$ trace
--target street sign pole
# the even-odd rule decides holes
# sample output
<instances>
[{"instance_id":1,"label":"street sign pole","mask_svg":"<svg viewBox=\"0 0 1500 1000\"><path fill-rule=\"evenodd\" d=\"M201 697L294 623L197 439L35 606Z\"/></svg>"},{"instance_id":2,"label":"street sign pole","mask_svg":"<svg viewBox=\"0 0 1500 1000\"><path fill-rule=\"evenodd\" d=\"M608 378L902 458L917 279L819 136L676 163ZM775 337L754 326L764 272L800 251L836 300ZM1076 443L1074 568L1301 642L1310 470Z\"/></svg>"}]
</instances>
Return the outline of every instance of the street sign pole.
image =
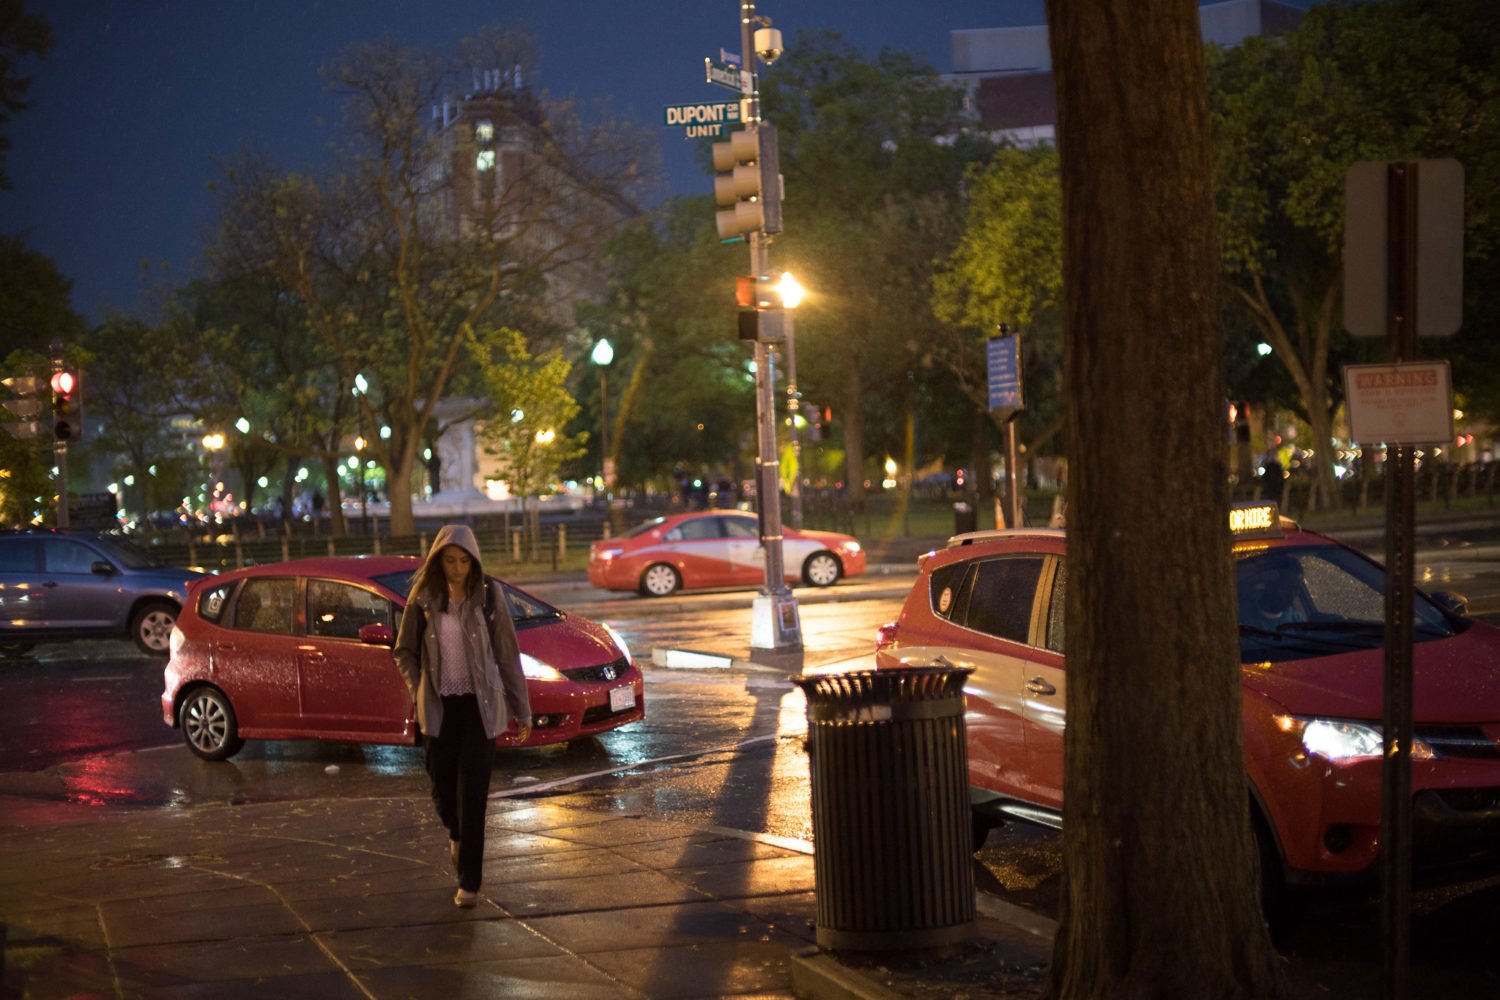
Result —
<instances>
[{"instance_id":1,"label":"street sign pole","mask_svg":"<svg viewBox=\"0 0 1500 1000\"><path fill-rule=\"evenodd\" d=\"M780 496L779 455L776 431L776 406L771 343L757 336L754 351L756 371L758 432L757 490L760 515L761 542L765 552L765 587L753 603L751 649L800 656L803 648L797 601L785 582L784 554ZM761 125L755 67L754 34L756 19L754 0L739 0L744 94L744 116L747 129L758 132ZM767 235L755 229L747 234L752 276L768 274Z\"/></svg>"}]
</instances>

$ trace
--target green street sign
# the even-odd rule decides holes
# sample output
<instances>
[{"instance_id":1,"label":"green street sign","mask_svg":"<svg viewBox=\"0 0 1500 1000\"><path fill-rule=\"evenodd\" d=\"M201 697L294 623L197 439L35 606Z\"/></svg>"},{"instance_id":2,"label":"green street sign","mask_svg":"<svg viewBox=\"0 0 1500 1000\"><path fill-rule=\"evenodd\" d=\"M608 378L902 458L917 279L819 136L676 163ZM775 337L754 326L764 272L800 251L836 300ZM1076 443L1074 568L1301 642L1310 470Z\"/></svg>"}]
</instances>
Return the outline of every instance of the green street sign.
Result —
<instances>
[{"instance_id":1,"label":"green street sign","mask_svg":"<svg viewBox=\"0 0 1500 1000\"><path fill-rule=\"evenodd\" d=\"M738 92L745 92L746 89L741 69L736 65L722 62L718 62L706 57L705 62L706 81L711 84L723 87Z\"/></svg>"},{"instance_id":2,"label":"green street sign","mask_svg":"<svg viewBox=\"0 0 1500 1000\"><path fill-rule=\"evenodd\" d=\"M683 127L686 131L686 138L722 136L727 129L740 124L740 103L736 102L712 102L692 104L670 105L664 107L664 125L670 127Z\"/></svg>"}]
</instances>

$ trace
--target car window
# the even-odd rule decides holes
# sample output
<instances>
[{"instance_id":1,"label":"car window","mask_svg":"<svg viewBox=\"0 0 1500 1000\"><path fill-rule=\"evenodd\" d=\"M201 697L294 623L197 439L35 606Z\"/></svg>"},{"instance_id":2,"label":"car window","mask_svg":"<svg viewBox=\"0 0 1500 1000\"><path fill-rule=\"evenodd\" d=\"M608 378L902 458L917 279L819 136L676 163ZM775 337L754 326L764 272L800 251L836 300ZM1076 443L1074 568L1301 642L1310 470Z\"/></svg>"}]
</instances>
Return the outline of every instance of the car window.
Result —
<instances>
[{"instance_id":1,"label":"car window","mask_svg":"<svg viewBox=\"0 0 1500 1000\"><path fill-rule=\"evenodd\" d=\"M310 579L307 588L308 632L311 636L358 639L360 628L366 625L379 624L391 627L392 615L390 602L374 592L338 581Z\"/></svg>"},{"instance_id":2,"label":"car window","mask_svg":"<svg viewBox=\"0 0 1500 1000\"><path fill-rule=\"evenodd\" d=\"M971 564L967 561L954 563L934 569L929 578L931 605L935 613L944 618L951 619L956 606L955 598L956 592Z\"/></svg>"},{"instance_id":3,"label":"car window","mask_svg":"<svg viewBox=\"0 0 1500 1000\"><path fill-rule=\"evenodd\" d=\"M295 578L266 578L246 579L236 602L235 627L252 631L285 634L293 632Z\"/></svg>"},{"instance_id":4,"label":"car window","mask_svg":"<svg viewBox=\"0 0 1500 1000\"><path fill-rule=\"evenodd\" d=\"M37 571L36 558L36 545L34 540L29 538L12 538L8 539L0 539L0 572L19 573L33 573Z\"/></svg>"},{"instance_id":5,"label":"car window","mask_svg":"<svg viewBox=\"0 0 1500 1000\"><path fill-rule=\"evenodd\" d=\"M137 570L156 568L166 568L166 564L154 556L131 542L119 538L99 537L94 540L108 555L112 560L128 569Z\"/></svg>"},{"instance_id":6,"label":"car window","mask_svg":"<svg viewBox=\"0 0 1500 1000\"><path fill-rule=\"evenodd\" d=\"M740 538L759 539L759 527L756 519L741 517L728 517L720 519L725 533L729 538Z\"/></svg>"},{"instance_id":7,"label":"car window","mask_svg":"<svg viewBox=\"0 0 1500 1000\"><path fill-rule=\"evenodd\" d=\"M1047 649L1060 653L1064 652L1066 589L1066 559L1058 558L1056 563L1048 614L1048 619L1045 643Z\"/></svg>"},{"instance_id":8,"label":"car window","mask_svg":"<svg viewBox=\"0 0 1500 1000\"><path fill-rule=\"evenodd\" d=\"M682 522L668 532L665 538L669 541L685 541L711 539L720 537L719 518L709 517L703 517Z\"/></svg>"},{"instance_id":9,"label":"car window","mask_svg":"<svg viewBox=\"0 0 1500 1000\"><path fill-rule=\"evenodd\" d=\"M43 540L43 570L49 573L76 574L89 574L94 562L103 558L91 548L83 543L68 539L49 538Z\"/></svg>"},{"instance_id":10,"label":"car window","mask_svg":"<svg viewBox=\"0 0 1500 1000\"><path fill-rule=\"evenodd\" d=\"M219 623L223 619L229 596L235 587L235 583L229 582L204 591L200 595L198 601L198 613L200 617L210 622Z\"/></svg>"},{"instance_id":11,"label":"car window","mask_svg":"<svg viewBox=\"0 0 1500 1000\"><path fill-rule=\"evenodd\" d=\"M985 634L1021 643L1029 642L1032 611L1042 564L1042 556L1018 556L974 561L959 592L953 618L956 623Z\"/></svg>"},{"instance_id":12,"label":"car window","mask_svg":"<svg viewBox=\"0 0 1500 1000\"><path fill-rule=\"evenodd\" d=\"M625 534L622 538L633 538L644 534L661 525L665 520L665 516L659 516L636 526Z\"/></svg>"}]
</instances>

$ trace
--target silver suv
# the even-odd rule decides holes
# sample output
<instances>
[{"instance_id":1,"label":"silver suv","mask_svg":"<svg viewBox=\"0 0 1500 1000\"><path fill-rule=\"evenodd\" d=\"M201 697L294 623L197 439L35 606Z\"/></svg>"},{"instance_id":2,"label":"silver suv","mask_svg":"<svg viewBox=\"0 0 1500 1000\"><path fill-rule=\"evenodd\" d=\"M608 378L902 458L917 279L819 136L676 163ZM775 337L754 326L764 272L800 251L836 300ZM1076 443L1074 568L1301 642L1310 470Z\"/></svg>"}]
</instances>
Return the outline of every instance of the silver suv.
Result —
<instances>
[{"instance_id":1,"label":"silver suv","mask_svg":"<svg viewBox=\"0 0 1500 1000\"><path fill-rule=\"evenodd\" d=\"M111 537L38 530L0 532L0 654L22 654L40 641L104 637L129 637L146 654L166 656L171 632L191 579L204 575L193 570L168 566L129 542Z\"/></svg>"}]
</instances>

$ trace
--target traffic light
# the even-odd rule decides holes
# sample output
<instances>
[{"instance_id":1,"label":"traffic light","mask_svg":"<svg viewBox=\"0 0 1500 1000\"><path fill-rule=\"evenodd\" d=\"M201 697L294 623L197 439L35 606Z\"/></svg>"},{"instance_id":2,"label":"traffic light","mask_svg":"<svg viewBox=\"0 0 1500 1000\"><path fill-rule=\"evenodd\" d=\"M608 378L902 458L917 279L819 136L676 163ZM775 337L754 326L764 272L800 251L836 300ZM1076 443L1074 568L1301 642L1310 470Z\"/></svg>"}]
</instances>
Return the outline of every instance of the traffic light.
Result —
<instances>
[{"instance_id":1,"label":"traffic light","mask_svg":"<svg viewBox=\"0 0 1500 1000\"><path fill-rule=\"evenodd\" d=\"M722 241L731 241L756 231L772 234L781 232L781 187L777 135L774 126L764 122L753 129L745 129L732 133L728 141L712 144L715 171L715 199L721 210L716 213L717 230Z\"/></svg>"},{"instance_id":2,"label":"traffic light","mask_svg":"<svg viewBox=\"0 0 1500 1000\"><path fill-rule=\"evenodd\" d=\"M83 436L83 422L81 382L75 373L65 370L52 373L51 380L54 435L57 441L63 442L80 440Z\"/></svg>"}]
</instances>

